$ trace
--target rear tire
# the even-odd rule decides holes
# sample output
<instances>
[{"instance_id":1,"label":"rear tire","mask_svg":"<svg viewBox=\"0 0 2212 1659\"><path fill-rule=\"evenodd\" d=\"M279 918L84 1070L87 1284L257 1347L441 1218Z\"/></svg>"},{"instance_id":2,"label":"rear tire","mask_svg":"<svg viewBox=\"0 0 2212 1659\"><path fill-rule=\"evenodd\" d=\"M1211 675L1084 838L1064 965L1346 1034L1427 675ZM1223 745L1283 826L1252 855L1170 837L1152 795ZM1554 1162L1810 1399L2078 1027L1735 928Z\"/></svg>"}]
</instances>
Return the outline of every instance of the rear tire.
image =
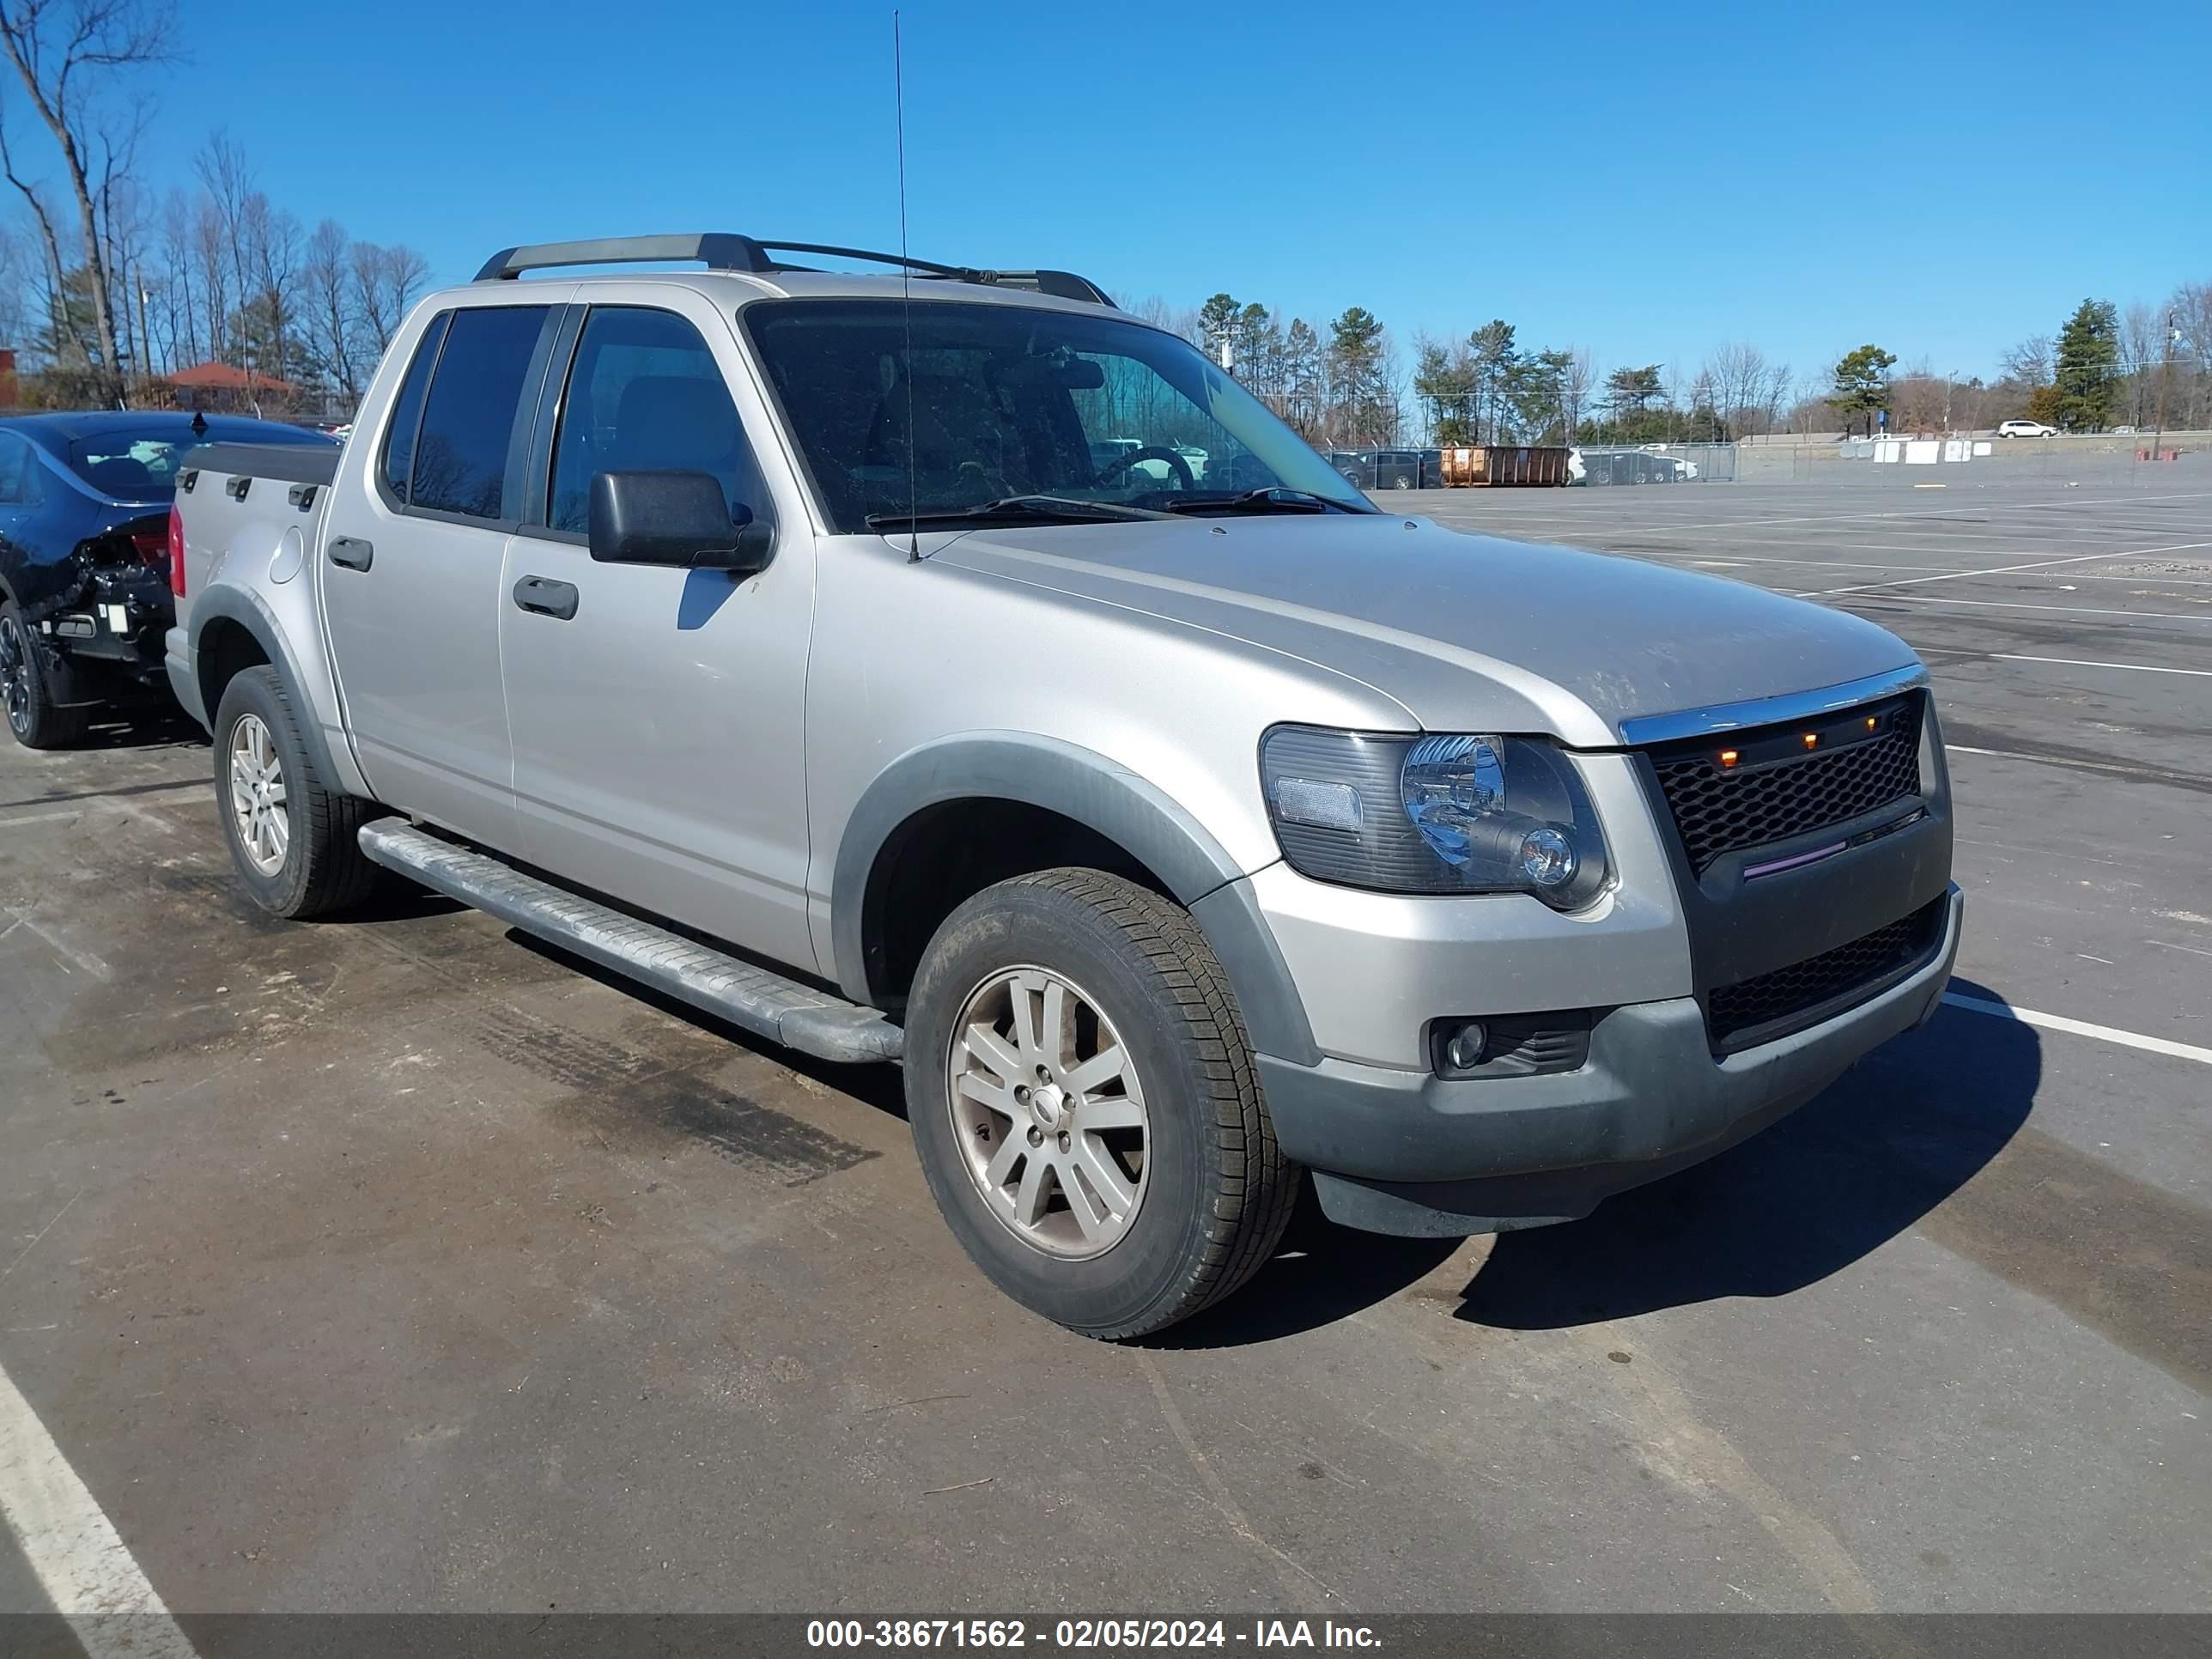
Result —
<instances>
[{"instance_id":1,"label":"rear tire","mask_svg":"<svg viewBox=\"0 0 2212 1659\"><path fill-rule=\"evenodd\" d=\"M239 879L258 906L277 915L301 920L354 907L368 898L379 884L383 872L361 853L356 838L361 824L385 813L377 805L337 792L317 771L305 745L293 698L275 669L263 665L238 672L224 689L215 723L215 777L220 815Z\"/></svg>"},{"instance_id":2,"label":"rear tire","mask_svg":"<svg viewBox=\"0 0 2212 1659\"><path fill-rule=\"evenodd\" d=\"M3 707L9 730L17 743L33 750L50 750L68 746L82 739L89 722L91 708L82 705L58 705L53 702L45 663L46 649L37 635L22 623L19 606L12 600L0 601L0 707Z\"/></svg>"},{"instance_id":3,"label":"rear tire","mask_svg":"<svg viewBox=\"0 0 2212 1659\"><path fill-rule=\"evenodd\" d=\"M1121 1340L1161 1330L1232 1292L1272 1255L1294 1206L1301 1173L1278 1148L1240 1016L1223 969L1189 915L1170 901L1122 878L1090 869L1057 869L1002 882L965 902L941 926L923 957L908 1004L905 1090L920 1160L938 1204L965 1251L1001 1290L1031 1310L1085 1335Z\"/></svg>"}]
</instances>

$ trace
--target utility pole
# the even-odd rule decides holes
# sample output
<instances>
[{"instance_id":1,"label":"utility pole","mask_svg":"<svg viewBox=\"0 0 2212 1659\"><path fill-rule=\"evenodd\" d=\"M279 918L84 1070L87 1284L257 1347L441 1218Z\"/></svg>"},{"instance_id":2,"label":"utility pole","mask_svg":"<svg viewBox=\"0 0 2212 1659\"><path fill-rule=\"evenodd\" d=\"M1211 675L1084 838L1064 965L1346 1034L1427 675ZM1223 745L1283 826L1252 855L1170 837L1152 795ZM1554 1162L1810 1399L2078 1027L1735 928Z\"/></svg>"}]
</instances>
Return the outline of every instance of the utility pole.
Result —
<instances>
[{"instance_id":1,"label":"utility pole","mask_svg":"<svg viewBox=\"0 0 2212 1659\"><path fill-rule=\"evenodd\" d=\"M2163 340L2157 400L2157 410L2154 442L2150 458L2156 463L2162 446L2163 426L2174 345L2180 338L2178 315L2170 313Z\"/></svg>"}]
</instances>

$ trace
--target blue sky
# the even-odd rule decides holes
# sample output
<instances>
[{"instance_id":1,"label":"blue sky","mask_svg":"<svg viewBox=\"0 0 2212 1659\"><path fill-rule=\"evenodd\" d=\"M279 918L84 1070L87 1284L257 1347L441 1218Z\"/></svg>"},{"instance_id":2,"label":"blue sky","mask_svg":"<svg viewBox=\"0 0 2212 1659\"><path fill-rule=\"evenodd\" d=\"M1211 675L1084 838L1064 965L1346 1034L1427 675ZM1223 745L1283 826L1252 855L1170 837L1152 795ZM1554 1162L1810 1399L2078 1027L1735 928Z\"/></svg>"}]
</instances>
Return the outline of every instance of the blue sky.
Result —
<instances>
[{"instance_id":1,"label":"blue sky","mask_svg":"<svg viewBox=\"0 0 2212 1659\"><path fill-rule=\"evenodd\" d=\"M1123 295L1193 306L1217 289L1316 319L1364 303L1404 343L1505 317L1528 345L1588 345L1604 367L1656 360L1690 368L1723 340L1750 339L1803 374L1868 339L1940 372L1990 373L2008 343L2055 326L2084 295L2158 301L2183 279L2212 280L2212 5L1861 8L1772 0L1764 4L1217 4L1154 7L924 3L904 8L909 214L915 253L978 264L1066 265ZM491 249L510 241L701 228L896 247L890 6L665 0L450 3L192 0L185 29L197 59L161 80L149 155L179 181L210 126L227 125L280 206L424 251L440 280L464 279Z\"/></svg>"}]
</instances>

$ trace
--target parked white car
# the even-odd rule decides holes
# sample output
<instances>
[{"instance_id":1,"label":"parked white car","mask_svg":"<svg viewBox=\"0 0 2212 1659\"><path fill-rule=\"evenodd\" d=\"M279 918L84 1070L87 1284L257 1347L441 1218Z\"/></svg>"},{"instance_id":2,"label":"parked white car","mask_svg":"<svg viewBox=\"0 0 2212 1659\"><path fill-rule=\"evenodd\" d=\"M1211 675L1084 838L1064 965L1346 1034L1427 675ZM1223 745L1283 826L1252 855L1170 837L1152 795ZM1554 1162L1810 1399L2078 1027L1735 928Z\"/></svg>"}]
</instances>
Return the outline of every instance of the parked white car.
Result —
<instances>
[{"instance_id":1,"label":"parked white car","mask_svg":"<svg viewBox=\"0 0 2212 1659\"><path fill-rule=\"evenodd\" d=\"M1996 431L2000 438L2031 438L2051 437L2057 435L2057 428L2050 425L2026 419L2014 419L2001 422Z\"/></svg>"}]
</instances>

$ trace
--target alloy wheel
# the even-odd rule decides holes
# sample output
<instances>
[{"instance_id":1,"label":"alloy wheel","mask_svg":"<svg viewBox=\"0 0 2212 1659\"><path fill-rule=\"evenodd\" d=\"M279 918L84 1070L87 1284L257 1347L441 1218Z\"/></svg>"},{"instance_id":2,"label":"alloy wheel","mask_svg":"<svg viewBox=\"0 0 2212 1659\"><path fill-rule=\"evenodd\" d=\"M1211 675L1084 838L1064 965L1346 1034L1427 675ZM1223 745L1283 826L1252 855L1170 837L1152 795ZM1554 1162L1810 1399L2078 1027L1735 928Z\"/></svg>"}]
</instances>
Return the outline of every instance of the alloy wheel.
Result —
<instances>
[{"instance_id":1,"label":"alloy wheel","mask_svg":"<svg viewBox=\"0 0 2212 1659\"><path fill-rule=\"evenodd\" d=\"M955 1022L948 1060L948 1102L964 1166L993 1215L1024 1243L1057 1258L1087 1259L1103 1255L1124 1237L1144 1200L1149 1158L1149 1120L1133 1060L1094 997L1050 969L1024 965L995 975L971 991Z\"/></svg>"},{"instance_id":2,"label":"alloy wheel","mask_svg":"<svg viewBox=\"0 0 2212 1659\"><path fill-rule=\"evenodd\" d=\"M28 733L32 718L32 662L29 647L15 616L0 617L0 702L3 701L9 725L19 736Z\"/></svg>"},{"instance_id":3,"label":"alloy wheel","mask_svg":"<svg viewBox=\"0 0 2212 1659\"><path fill-rule=\"evenodd\" d=\"M228 775L230 803L240 846L255 870L264 877L274 877L283 870L289 849L290 829L286 786L281 761L268 726L257 714L244 714L233 728L228 756Z\"/></svg>"}]
</instances>

